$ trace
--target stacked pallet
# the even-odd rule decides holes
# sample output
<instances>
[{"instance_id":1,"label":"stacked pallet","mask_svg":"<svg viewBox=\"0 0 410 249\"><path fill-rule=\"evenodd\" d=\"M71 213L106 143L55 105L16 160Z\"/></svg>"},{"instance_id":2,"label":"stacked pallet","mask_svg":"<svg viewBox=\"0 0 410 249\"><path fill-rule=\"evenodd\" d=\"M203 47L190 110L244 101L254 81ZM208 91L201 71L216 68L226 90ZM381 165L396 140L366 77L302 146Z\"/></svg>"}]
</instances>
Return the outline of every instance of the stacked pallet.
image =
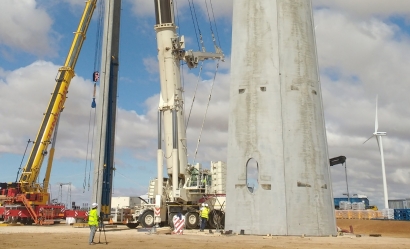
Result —
<instances>
[{"instance_id":1,"label":"stacked pallet","mask_svg":"<svg viewBox=\"0 0 410 249\"><path fill-rule=\"evenodd\" d=\"M397 220L405 220L410 221L410 209L394 209L394 219Z\"/></svg>"},{"instance_id":2,"label":"stacked pallet","mask_svg":"<svg viewBox=\"0 0 410 249\"><path fill-rule=\"evenodd\" d=\"M381 211L367 210L335 210L335 215L336 219L379 219L384 217L382 212Z\"/></svg>"}]
</instances>

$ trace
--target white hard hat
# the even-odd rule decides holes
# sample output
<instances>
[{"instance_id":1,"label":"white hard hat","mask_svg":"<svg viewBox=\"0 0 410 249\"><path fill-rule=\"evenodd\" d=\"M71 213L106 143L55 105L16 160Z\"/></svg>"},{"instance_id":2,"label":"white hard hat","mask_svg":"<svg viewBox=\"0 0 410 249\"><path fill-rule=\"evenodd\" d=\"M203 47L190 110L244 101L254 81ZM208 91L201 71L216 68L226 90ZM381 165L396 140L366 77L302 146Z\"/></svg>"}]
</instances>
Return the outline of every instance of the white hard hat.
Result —
<instances>
[{"instance_id":1,"label":"white hard hat","mask_svg":"<svg viewBox=\"0 0 410 249\"><path fill-rule=\"evenodd\" d=\"M97 203L93 203L92 206L92 208L95 208L99 205Z\"/></svg>"},{"instance_id":2,"label":"white hard hat","mask_svg":"<svg viewBox=\"0 0 410 249\"><path fill-rule=\"evenodd\" d=\"M206 206L208 206L207 202L205 205Z\"/></svg>"},{"instance_id":3,"label":"white hard hat","mask_svg":"<svg viewBox=\"0 0 410 249\"><path fill-rule=\"evenodd\" d=\"M202 206L205 206L205 203L202 203Z\"/></svg>"}]
</instances>

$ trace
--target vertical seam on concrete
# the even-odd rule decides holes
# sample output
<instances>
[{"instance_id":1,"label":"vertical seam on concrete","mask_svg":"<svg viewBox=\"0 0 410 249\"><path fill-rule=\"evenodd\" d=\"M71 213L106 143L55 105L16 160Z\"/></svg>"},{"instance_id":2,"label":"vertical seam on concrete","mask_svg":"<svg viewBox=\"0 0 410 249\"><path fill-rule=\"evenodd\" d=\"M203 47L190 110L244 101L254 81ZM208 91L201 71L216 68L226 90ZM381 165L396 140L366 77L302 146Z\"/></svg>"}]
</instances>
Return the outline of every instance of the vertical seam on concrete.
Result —
<instances>
[{"instance_id":1,"label":"vertical seam on concrete","mask_svg":"<svg viewBox=\"0 0 410 249\"><path fill-rule=\"evenodd\" d=\"M283 162L282 167L283 167L284 185L284 190L285 200L283 200L287 203L286 179L285 164L284 146L285 142L284 135L284 127L283 112L282 91L282 77L281 66L280 45L280 33L279 20L280 20L279 16L278 1L276 1L277 20L278 40L278 47L277 45L278 51L278 60L279 66L278 64L279 74L279 78L280 106L281 114L282 144L282 158ZM287 236L289 234L288 219L288 214L287 205L284 206L286 206L285 210L286 214L286 232Z\"/></svg>"},{"instance_id":2,"label":"vertical seam on concrete","mask_svg":"<svg viewBox=\"0 0 410 249\"><path fill-rule=\"evenodd\" d=\"M324 113L324 109L323 102L321 85L320 74L318 58L318 54L316 38L316 34L313 11L312 0L310 0L309 3L310 4L311 20L313 31L313 38L315 53L316 60L317 82L317 89L319 100L320 100L321 110L320 114L321 114L323 122L322 123L324 131L325 143L326 141L325 151L326 159L329 157L328 148L327 134L326 129L326 125ZM331 182L330 164L329 167L326 167L327 175L328 175L327 179L329 180L328 184L329 186L328 191L330 191L331 203L333 203L333 190ZM334 218L334 227L336 226L336 222ZM332 217L333 215L334 217L334 211L333 213Z\"/></svg>"},{"instance_id":3,"label":"vertical seam on concrete","mask_svg":"<svg viewBox=\"0 0 410 249\"><path fill-rule=\"evenodd\" d=\"M308 6L310 9L310 16L311 20L310 20L312 31L314 49L316 64L316 71L317 75L316 80L316 86L320 87L319 85L320 79L319 75L318 62L317 48L316 44L315 35L315 29L314 22L313 9L311 0L309 0L308 5ZM318 232L321 233L320 228L319 215L317 215L316 218ZM323 126L324 124L323 107L323 103L321 103L321 107L322 109L321 113L323 122ZM317 198L316 200L316 204L315 208L317 213L319 212L318 207L319 204ZM325 146L326 152L327 155L327 141ZM323 191L320 189L319 187L319 191ZM320 92L318 89L317 90Z\"/></svg>"}]
</instances>

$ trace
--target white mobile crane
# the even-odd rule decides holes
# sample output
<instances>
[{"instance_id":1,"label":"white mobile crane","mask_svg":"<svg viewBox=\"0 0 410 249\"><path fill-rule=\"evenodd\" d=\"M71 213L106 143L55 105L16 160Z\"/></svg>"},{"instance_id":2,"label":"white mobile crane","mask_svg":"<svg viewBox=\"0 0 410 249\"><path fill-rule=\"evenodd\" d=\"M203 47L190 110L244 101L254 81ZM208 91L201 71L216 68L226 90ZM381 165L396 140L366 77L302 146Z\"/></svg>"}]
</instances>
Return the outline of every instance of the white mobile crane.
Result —
<instances>
[{"instance_id":1,"label":"white mobile crane","mask_svg":"<svg viewBox=\"0 0 410 249\"><path fill-rule=\"evenodd\" d=\"M136 211L126 225L131 228L136 228L140 222L143 227L151 227L157 224L168 224L172 227L172 217L178 213L184 214L187 228L196 228L199 223L199 205L204 202L208 203L211 208L211 215L209 225L214 228L222 226L224 217L223 211L225 194L225 183L226 165L222 162L211 162L211 170L203 170L200 163L193 165L188 164L187 155L186 130L183 96L183 89L180 78L180 60L185 61L189 68L196 68L200 61L210 59L223 60L224 56L220 48L215 44L215 53L206 52L204 46L201 52L197 52L185 49L184 37L178 37L174 21L173 0L155 0L157 44L161 90L159 105L158 122L157 178L150 182L148 193L148 201L144 200L142 205L136 207ZM163 157L166 157L167 173L169 177L163 178ZM165 144L165 154L162 148L162 139Z\"/></svg>"}]
</instances>

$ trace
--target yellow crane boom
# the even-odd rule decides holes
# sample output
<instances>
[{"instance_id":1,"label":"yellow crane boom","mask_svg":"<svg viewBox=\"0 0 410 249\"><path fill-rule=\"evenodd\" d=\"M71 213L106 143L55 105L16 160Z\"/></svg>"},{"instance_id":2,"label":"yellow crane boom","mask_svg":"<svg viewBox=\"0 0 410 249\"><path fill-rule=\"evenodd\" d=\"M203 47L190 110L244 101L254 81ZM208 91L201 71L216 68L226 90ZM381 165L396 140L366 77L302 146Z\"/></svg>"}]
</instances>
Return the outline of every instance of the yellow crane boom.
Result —
<instances>
[{"instance_id":1,"label":"yellow crane boom","mask_svg":"<svg viewBox=\"0 0 410 249\"><path fill-rule=\"evenodd\" d=\"M63 109L71 79L75 76L74 69L83 43L86 38L86 33L96 6L97 0L87 0L77 31L74 34L74 38L67 56L64 66L60 68L56 80L56 85L47 108L42 122L26 165L23 169L19 182L22 193L43 193L45 195L33 204L43 204L48 202L48 195L47 190L51 169L51 163L48 163L43 186L37 183L36 183L44 157L47 155L47 149L52 140L52 136L58 122L59 116ZM51 148L49 162L52 162L52 158L55 150Z\"/></svg>"}]
</instances>

